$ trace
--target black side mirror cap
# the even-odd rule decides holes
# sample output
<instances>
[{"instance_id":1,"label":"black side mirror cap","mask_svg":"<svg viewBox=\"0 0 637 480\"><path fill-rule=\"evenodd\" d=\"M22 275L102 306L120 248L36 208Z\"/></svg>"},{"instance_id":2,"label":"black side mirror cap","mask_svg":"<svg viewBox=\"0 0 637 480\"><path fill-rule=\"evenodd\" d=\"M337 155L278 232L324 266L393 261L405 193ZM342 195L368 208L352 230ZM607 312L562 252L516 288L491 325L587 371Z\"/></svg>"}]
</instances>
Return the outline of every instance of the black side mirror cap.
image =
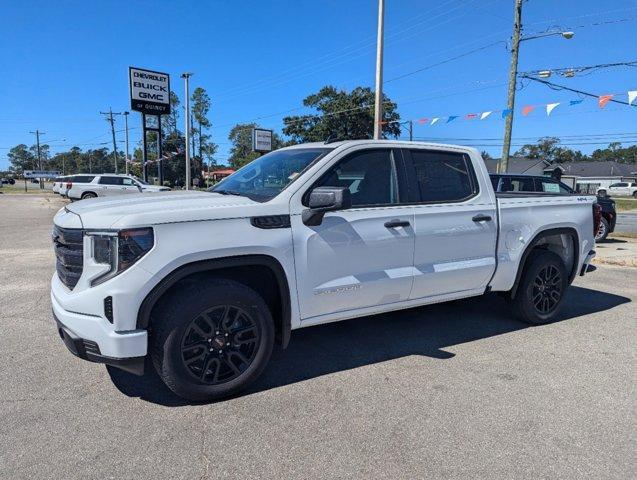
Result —
<instances>
[{"instance_id":1,"label":"black side mirror cap","mask_svg":"<svg viewBox=\"0 0 637 480\"><path fill-rule=\"evenodd\" d=\"M310 192L308 204L309 208L303 211L302 216L303 223L308 226L315 226L320 225L326 212L347 209L351 207L351 194L348 188L344 187L318 187Z\"/></svg>"}]
</instances>

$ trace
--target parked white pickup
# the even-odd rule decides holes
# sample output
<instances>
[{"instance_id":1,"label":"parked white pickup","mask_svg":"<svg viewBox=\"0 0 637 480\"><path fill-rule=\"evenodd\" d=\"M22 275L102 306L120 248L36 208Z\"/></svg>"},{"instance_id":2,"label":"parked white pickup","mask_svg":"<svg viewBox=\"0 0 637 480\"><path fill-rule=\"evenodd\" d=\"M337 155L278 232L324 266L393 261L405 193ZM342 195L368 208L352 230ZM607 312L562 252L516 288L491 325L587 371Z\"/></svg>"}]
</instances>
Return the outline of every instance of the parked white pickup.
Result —
<instances>
[{"instance_id":1,"label":"parked white pickup","mask_svg":"<svg viewBox=\"0 0 637 480\"><path fill-rule=\"evenodd\" d=\"M584 274L594 254L593 196L553 192L496 194L478 151L458 146L406 142L365 140L297 145L266 154L236 172L208 192L172 192L71 203L55 216L54 240L58 261L50 295L59 331L69 349L78 356L141 373L147 354L164 382L178 394L191 399L212 399L232 394L252 382L266 367L276 338L285 347L292 329L499 291L511 300L513 313L526 322L545 323L556 318L567 287L577 274Z\"/></svg>"}]
</instances>

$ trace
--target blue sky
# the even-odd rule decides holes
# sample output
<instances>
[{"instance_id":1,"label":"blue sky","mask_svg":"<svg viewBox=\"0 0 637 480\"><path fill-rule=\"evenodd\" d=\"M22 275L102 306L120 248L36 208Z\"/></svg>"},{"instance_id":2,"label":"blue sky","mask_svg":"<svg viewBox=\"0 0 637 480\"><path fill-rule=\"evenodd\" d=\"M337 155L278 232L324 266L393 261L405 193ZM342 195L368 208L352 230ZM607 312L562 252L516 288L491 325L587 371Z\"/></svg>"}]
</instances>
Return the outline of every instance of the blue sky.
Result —
<instances>
[{"instance_id":1,"label":"blue sky","mask_svg":"<svg viewBox=\"0 0 637 480\"><path fill-rule=\"evenodd\" d=\"M220 145L218 160L223 164L229 148L227 133L234 123L255 120L263 126L281 130L283 112L302 113L302 98L327 84L348 89L358 85L373 86L377 5L375 0L179 1L27 1L3 2L0 47L3 69L0 79L0 169L8 168L7 149L19 143L35 143L31 130L40 129L54 153L76 145L84 149L110 146L109 126L98 113L112 107L115 112L129 109L127 74L130 65L171 73L172 88L183 98L182 71L192 71L191 90L200 85L208 91L213 103L211 114L213 140ZM511 33L514 0L444 0L434 1L386 0L385 92L398 104L402 119L443 117L505 108L509 55L505 44ZM524 31L528 35L556 28L576 31L573 40L552 37L522 43L519 71L588 65L637 60L637 0L531 0L524 3ZM637 109L612 103L601 111L594 98L570 108L563 103L547 119L543 104L578 99L577 95L529 83L518 92L513 145L548 135L564 136L564 143L587 152L601 146L592 142L621 141L626 145L637 143ZM485 121L441 121L435 126L415 124L414 136L479 146L499 157L504 123L497 112ZM615 94L625 102L627 90L637 90L637 68L621 67L570 78L552 77L553 82L598 94ZM129 118L133 145L140 141L140 115L134 112ZM431 68L424 68L485 46L482 50ZM527 118L519 115L523 105L539 105ZM118 133L119 148L123 149L123 133ZM124 128L120 118L116 128Z\"/></svg>"}]
</instances>

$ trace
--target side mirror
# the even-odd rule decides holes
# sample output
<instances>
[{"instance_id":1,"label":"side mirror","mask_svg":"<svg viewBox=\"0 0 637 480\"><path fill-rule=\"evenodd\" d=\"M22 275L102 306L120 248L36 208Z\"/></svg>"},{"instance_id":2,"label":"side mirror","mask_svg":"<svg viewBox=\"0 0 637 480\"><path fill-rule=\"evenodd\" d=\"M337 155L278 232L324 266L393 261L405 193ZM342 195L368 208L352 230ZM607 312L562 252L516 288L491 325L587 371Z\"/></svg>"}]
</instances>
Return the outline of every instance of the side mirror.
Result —
<instances>
[{"instance_id":1,"label":"side mirror","mask_svg":"<svg viewBox=\"0 0 637 480\"><path fill-rule=\"evenodd\" d=\"M320 225L326 212L347 209L351 207L351 195L349 189L342 187L318 187L310 192L309 200L308 204L309 208L303 211L302 216L303 223L308 226L315 226Z\"/></svg>"}]
</instances>

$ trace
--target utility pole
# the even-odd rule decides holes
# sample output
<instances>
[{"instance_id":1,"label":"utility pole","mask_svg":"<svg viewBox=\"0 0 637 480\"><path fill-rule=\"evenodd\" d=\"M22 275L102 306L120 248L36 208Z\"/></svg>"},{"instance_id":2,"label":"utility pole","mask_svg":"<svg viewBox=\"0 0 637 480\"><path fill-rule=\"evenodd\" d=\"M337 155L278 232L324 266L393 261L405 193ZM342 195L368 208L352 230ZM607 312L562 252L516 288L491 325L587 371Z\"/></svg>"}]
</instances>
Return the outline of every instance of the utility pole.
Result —
<instances>
[{"instance_id":1,"label":"utility pole","mask_svg":"<svg viewBox=\"0 0 637 480\"><path fill-rule=\"evenodd\" d=\"M129 153L129 139L128 120L128 116L130 112L127 111L123 112L123 113L125 121L125 152L126 156L125 167L125 172L128 176L129 172L129 160L130 162Z\"/></svg>"},{"instance_id":2,"label":"utility pole","mask_svg":"<svg viewBox=\"0 0 637 480\"><path fill-rule=\"evenodd\" d=\"M113 147L113 151L115 167L115 174L119 173L118 172L118 161L116 141L115 136L115 132L113 115L120 115L123 113L117 112L112 112L112 108L109 108L109 112L99 112L103 115L108 115L107 121L111 124L111 128Z\"/></svg>"},{"instance_id":3,"label":"utility pole","mask_svg":"<svg viewBox=\"0 0 637 480\"><path fill-rule=\"evenodd\" d=\"M36 135L37 154L38 160L38 168L41 172L43 168L41 154L40 142L39 137L46 133L40 131L36 129L35 133L34 131L29 132ZM39 179L40 190L44 188L43 182L41 176Z\"/></svg>"},{"instance_id":4,"label":"utility pole","mask_svg":"<svg viewBox=\"0 0 637 480\"><path fill-rule=\"evenodd\" d=\"M511 59L509 76L508 95L507 106L508 114L505 120L505 128L504 141L501 160L498 164L498 173L505 173L508 168L508 164L511 140L514 112L518 62L520 41L522 16L522 0L515 0L514 26L513 30L511 52Z\"/></svg>"},{"instance_id":5,"label":"utility pole","mask_svg":"<svg viewBox=\"0 0 637 480\"><path fill-rule=\"evenodd\" d=\"M190 190L191 186L190 148L190 112L189 83L189 79L192 73L184 73L180 76L185 80L185 141L186 183L186 190Z\"/></svg>"},{"instance_id":6,"label":"utility pole","mask_svg":"<svg viewBox=\"0 0 637 480\"><path fill-rule=\"evenodd\" d=\"M374 122L374 139L380 139L382 135L382 125L383 111L382 107L383 103L382 85L383 81L383 54L384 22L384 0L378 0L378 14L377 37L376 73L375 80L375 99Z\"/></svg>"},{"instance_id":7,"label":"utility pole","mask_svg":"<svg viewBox=\"0 0 637 480\"><path fill-rule=\"evenodd\" d=\"M409 140L412 141L413 141L413 120L409 120Z\"/></svg>"}]
</instances>

